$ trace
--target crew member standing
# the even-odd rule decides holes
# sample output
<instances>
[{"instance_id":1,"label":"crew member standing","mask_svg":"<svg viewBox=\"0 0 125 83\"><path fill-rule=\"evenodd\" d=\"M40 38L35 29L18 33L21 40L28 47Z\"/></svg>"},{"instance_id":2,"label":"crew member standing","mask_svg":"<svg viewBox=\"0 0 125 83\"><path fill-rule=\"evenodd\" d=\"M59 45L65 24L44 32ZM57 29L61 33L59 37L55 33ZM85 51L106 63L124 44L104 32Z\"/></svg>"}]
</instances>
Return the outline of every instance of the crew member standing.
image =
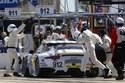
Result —
<instances>
[{"instance_id":1,"label":"crew member standing","mask_svg":"<svg viewBox=\"0 0 125 83\"><path fill-rule=\"evenodd\" d=\"M8 48L7 46L7 52L8 62L5 73L4 72L4 77L12 76L10 74L9 76L10 69L11 71L12 60L15 59L15 64L14 71L13 75L15 76L19 76L17 77L21 76L18 72L19 68L18 70L19 66L19 61L18 54L16 50L18 43L18 39L22 37L20 36L24 34L22 33L23 34L18 34L24 29L25 25L25 24L20 25L18 29L15 25L16 24L11 24L7 27L8 33L9 31L9 35L8 46L7 44Z\"/></svg>"},{"instance_id":2,"label":"crew member standing","mask_svg":"<svg viewBox=\"0 0 125 83\"><path fill-rule=\"evenodd\" d=\"M125 34L124 19L122 17L118 17L116 20L116 30L117 38L115 47L113 52L114 52L112 60L112 62L117 71L118 77L117 76L116 80L123 80L124 76L124 71L122 70L124 70L125 56Z\"/></svg>"}]
</instances>

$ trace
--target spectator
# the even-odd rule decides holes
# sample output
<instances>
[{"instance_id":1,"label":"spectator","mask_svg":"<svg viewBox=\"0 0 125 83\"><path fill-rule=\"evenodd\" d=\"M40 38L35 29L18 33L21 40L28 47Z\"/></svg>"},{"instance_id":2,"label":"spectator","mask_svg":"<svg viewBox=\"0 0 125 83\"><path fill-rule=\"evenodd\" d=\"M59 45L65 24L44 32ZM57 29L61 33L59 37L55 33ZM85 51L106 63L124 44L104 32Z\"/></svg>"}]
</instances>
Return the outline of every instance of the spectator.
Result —
<instances>
[{"instance_id":1,"label":"spectator","mask_svg":"<svg viewBox=\"0 0 125 83\"><path fill-rule=\"evenodd\" d=\"M61 27L61 31L60 36L61 34L64 38L68 38L68 34L66 34L67 24L63 23L62 23Z\"/></svg>"}]
</instances>

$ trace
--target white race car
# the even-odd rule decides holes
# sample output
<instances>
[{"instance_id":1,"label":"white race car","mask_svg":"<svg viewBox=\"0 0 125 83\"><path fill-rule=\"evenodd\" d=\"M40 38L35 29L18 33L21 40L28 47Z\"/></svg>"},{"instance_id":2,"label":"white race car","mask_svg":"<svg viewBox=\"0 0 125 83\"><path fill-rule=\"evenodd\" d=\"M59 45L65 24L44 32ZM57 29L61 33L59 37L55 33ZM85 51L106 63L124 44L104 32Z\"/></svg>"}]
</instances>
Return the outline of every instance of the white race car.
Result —
<instances>
[{"instance_id":1,"label":"white race car","mask_svg":"<svg viewBox=\"0 0 125 83\"><path fill-rule=\"evenodd\" d=\"M80 76L80 77L84 75L84 70L83 65L84 61L83 60L85 59L83 59L85 52L85 50L82 44L79 44L74 41L64 40L59 40L55 41L46 41L40 45L40 46L35 53L31 52L30 53L25 55L23 58L22 70L22 74L26 77L31 76L36 76L40 77L42 76L47 77L54 74L64 74L71 75L73 77Z\"/></svg>"}]
</instances>

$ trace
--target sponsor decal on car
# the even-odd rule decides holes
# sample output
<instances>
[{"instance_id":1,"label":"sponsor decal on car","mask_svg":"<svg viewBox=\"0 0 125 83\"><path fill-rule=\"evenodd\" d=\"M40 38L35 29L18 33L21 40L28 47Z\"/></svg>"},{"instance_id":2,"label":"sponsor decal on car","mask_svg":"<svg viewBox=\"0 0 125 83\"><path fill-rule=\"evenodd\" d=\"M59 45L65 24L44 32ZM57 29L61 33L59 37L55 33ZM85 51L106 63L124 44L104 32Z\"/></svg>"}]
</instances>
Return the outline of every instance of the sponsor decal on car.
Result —
<instances>
[{"instance_id":1,"label":"sponsor decal on car","mask_svg":"<svg viewBox=\"0 0 125 83\"><path fill-rule=\"evenodd\" d=\"M54 68L58 67L62 67L63 63L63 62L58 61L60 62L56 61L54 63L53 61L53 66Z\"/></svg>"},{"instance_id":2,"label":"sponsor decal on car","mask_svg":"<svg viewBox=\"0 0 125 83\"><path fill-rule=\"evenodd\" d=\"M80 68L81 65L76 63L72 63L70 64L66 64L66 67L69 68Z\"/></svg>"}]
</instances>

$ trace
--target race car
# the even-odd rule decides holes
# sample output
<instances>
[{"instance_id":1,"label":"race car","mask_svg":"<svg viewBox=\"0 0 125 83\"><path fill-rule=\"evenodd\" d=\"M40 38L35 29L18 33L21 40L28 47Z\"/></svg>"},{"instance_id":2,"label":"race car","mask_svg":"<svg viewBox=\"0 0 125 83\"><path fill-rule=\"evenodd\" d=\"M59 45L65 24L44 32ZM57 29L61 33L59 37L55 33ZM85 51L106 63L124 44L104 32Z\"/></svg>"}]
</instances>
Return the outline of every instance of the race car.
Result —
<instances>
[{"instance_id":1,"label":"race car","mask_svg":"<svg viewBox=\"0 0 125 83\"><path fill-rule=\"evenodd\" d=\"M57 40L55 41L44 41L37 50L36 52L31 51L23 57L22 70L22 74L26 77L31 76L44 77L48 77L55 74L60 74L71 75L71 77L80 77L84 75L84 70L85 70L83 66L84 62L84 58L83 58L86 51L82 44L79 44L74 41L64 40Z\"/></svg>"}]
</instances>

